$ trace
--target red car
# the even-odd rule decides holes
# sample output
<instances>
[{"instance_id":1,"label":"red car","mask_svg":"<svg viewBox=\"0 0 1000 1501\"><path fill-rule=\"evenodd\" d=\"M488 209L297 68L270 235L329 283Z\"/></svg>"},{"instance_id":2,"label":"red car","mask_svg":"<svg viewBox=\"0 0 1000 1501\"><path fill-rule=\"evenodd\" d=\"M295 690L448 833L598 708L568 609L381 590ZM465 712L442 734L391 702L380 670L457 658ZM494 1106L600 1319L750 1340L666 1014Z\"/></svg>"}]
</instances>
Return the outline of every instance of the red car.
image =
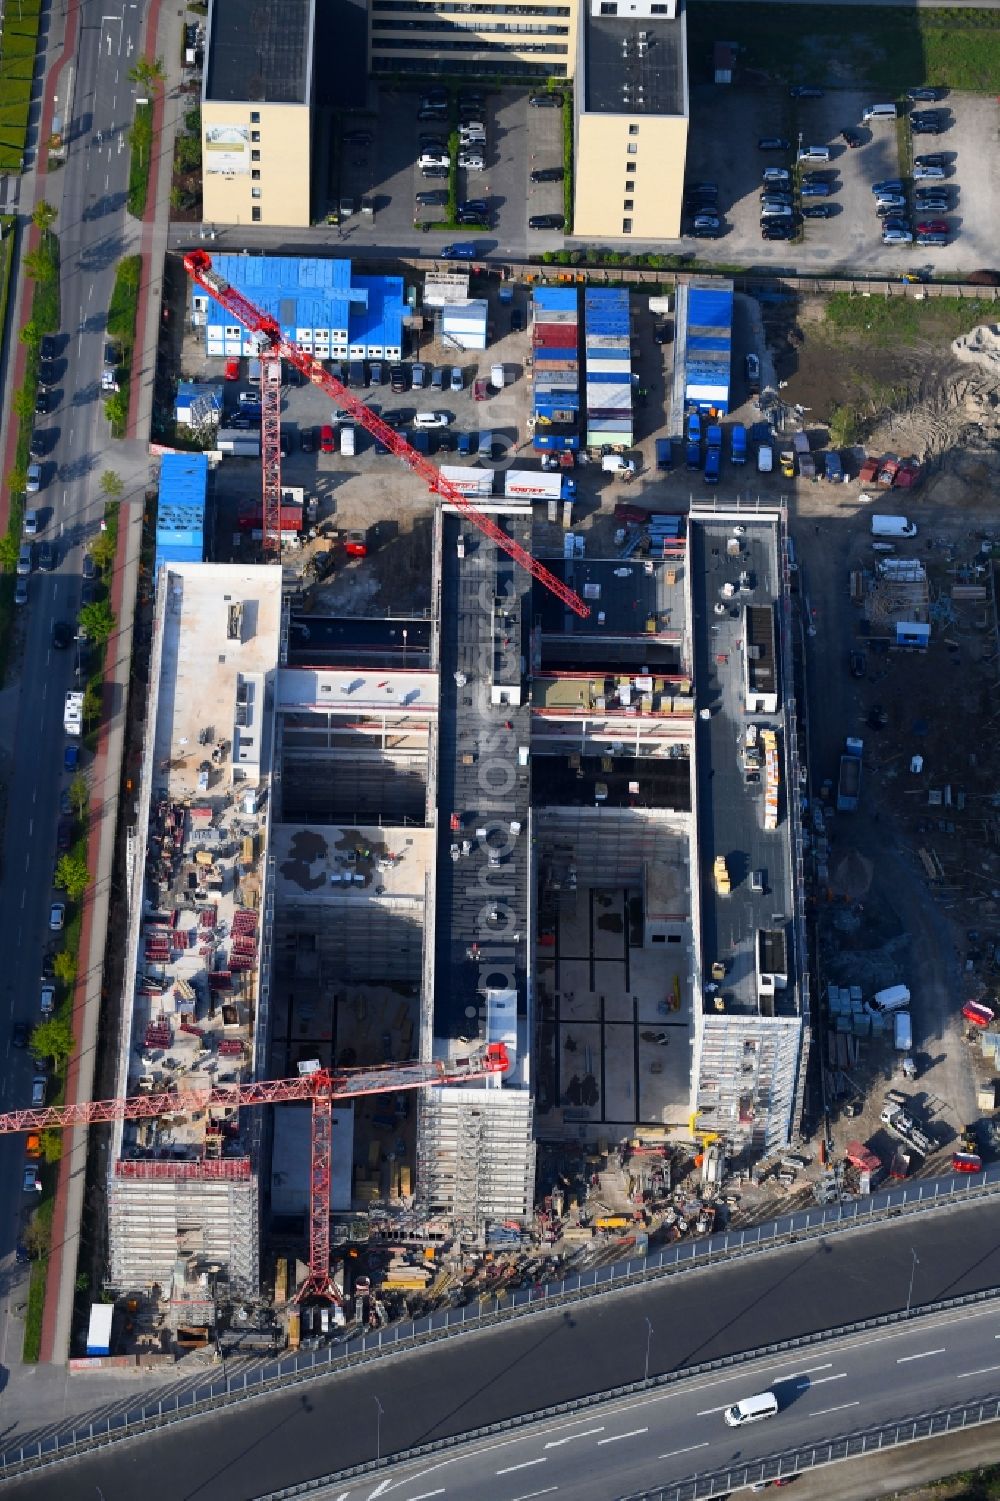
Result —
<instances>
[{"instance_id":1,"label":"red car","mask_svg":"<svg viewBox=\"0 0 1000 1501\"><path fill-rule=\"evenodd\" d=\"M335 439L333 427L329 425L323 425L320 431L320 448L322 453L327 454L331 454L335 452Z\"/></svg>"},{"instance_id":2,"label":"red car","mask_svg":"<svg viewBox=\"0 0 1000 1501\"><path fill-rule=\"evenodd\" d=\"M236 381L240 379L240 363L239 358L229 358L226 362L224 373L224 378L229 381Z\"/></svg>"},{"instance_id":3,"label":"red car","mask_svg":"<svg viewBox=\"0 0 1000 1501\"><path fill-rule=\"evenodd\" d=\"M932 220L917 223L917 233L926 234L944 234L948 232L949 226L947 222L942 220Z\"/></svg>"}]
</instances>

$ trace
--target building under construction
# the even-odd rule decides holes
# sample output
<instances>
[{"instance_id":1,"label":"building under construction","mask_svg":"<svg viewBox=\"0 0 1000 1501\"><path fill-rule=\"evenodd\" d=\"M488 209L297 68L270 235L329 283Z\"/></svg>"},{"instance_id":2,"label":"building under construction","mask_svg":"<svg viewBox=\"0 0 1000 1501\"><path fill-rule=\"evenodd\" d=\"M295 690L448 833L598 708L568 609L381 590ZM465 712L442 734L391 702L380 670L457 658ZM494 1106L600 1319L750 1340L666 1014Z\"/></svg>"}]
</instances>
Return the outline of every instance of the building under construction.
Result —
<instances>
[{"instance_id":1,"label":"building under construction","mask_svg":"<svg viewBox=\"0 0 1000 1501\"><path fill-rule=\"evenodd\" d=\"M289 1254L301 1249L309 1202L308 1106L291 1104L237 1116L184 1110L184 1092L224 1078L284 1078L311 1060L332 1067L463 1057L475 1043L503 1042L510 1070L456 1087L359 1098L334 1114L334 1241L380 1233L483 1237L492 1225L526 1225L534 1211L536 1143L719 1138L730 1153L753 1157L789 1142L800 1114L809 1024L801 932L797 760L783 522L778 511L702 509L653 531L649 557L569 558L553 568L592 609L583 621L450 508L436 513L432 619L351 621L282 615L280 569L185 565L164 568L157 595L148 737L134 847L131 930L135 999L122 1042L121 1091L172 1090L179 1108L153 1125L118 1127L111 1173L111 1282L172 1288L176 1302L198 1302L210 1277L245 1295L259 1284L261 1231ZM531 545L530 505L494 501L493 518L523 545Z\"/></svg>"}]
</instances>

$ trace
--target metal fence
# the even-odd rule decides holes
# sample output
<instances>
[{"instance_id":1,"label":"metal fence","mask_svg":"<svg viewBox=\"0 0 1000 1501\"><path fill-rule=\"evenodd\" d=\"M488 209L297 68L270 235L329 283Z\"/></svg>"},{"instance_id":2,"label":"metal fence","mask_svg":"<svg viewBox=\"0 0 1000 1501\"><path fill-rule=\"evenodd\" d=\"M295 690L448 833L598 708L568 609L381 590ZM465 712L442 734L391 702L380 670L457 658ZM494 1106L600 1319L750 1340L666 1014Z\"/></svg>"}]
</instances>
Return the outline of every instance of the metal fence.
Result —
<instances>
[{"instance_id":1,"label":"metal fence","mask_svg":"<svg viewBox=\"0 0 1000 1501\"><path fill-rule=\"evenodd\" d=\"M823 1466L857 1458L997 1421L1000 1417L1000 1399L988 1400L930 1412L902 1422L858 1431L814 1446L784 1452L734 1468L688 1478L683 1481L622 1497L618 1501L708 1501L761 1481L769 1481L802 1473Z\"/></svg>"},{"instance_id":2,"label":"metal fence","mask_svg":"<svg viewBox=\"0 0 1000 1501\"><path fill-rule=\"evenodd\" d=\"M686 1272L843 1231L876 1226L905 1213L952 1208L994 1196L1000 1191L1000 1163L967 1182L959 1177L913 1182L861 1201L798 1212L767 1224L668 1247L659 1252L582 1272L557 1282L519 1290L492 1301L492 1307L443 1310L417 1320L374 1331L319 1350L286 1355L232 1377L224 1373L188 1389L52 1433L31 1444L0 1454L0 1478L47 1463L239 1402L459 1334L488 1329L506 1321L643 1283L656 1277ZM734 1355L696 1369L710 1371L757 1356L829 1339L835 1331L823 1331L745 1354ZM991 1292L920 1308L921 1314L994 1297ZM897 1311L835 1333L885 1326L900 1316ZM609 1398L604 1392L552 1409L559 1413ZM682 1379L693 1373L690 1368L660 1380ZM506 1431L503 1424L482 1431Z\"/></svg>"}]
</instances>

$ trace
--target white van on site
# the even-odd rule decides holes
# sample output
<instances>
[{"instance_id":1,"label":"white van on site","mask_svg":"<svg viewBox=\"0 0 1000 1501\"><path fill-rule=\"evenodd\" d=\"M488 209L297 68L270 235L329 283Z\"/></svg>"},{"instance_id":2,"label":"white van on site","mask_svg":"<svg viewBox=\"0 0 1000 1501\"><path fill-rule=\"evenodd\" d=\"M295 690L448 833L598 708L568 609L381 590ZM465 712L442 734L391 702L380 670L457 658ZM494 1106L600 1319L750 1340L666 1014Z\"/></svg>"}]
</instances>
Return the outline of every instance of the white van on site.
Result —
<instances>
[{"instance_id":1,"label":"white van on site","mask_svg":"<svg viewBox=\"0 0 1000 1501\"><path fill-rule=\"evenodd\" d=\"M902 984L898 984L879 991L872 998L872 1004L879 1012L890 1013L906 1009L909 1005L911 997L908 987Z\"/></svg>"},{"instance_id":2,"label":"white van on site","mask_svg":"<svg viewBox=\"0 0 1000 1501\"><path fill-rule=\"evenodd\" d=\"M777 1399L773 1392L765 1392L743 1400L724 1410L724 1419L727 1425L737 1427L760 1421L777 1415L779 1409Z\"/></svg>"},{"instance_id":3,"label":"white van on site","mask_svg":"<svg viewBox=\"0 0 1000 1501\"><path fill-rule=\"evenodd\" d=\"M875 104L865 108L862 115L862 123L883 120L895 120L898 116L898 110L896 104L892 103Z\"/></svg>"}]
</instances>

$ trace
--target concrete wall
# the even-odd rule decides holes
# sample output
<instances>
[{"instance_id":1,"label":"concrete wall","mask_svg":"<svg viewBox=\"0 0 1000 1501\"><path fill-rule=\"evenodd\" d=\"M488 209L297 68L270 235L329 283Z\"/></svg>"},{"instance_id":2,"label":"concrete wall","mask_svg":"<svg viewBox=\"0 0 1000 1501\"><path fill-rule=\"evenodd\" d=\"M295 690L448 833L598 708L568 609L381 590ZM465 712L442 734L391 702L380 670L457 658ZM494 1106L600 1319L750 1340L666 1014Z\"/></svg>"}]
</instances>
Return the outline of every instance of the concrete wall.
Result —
<instances>
[{"instance_id":1,"label":"concrete wall","mask_svg":"<svg viewBox=\"0 0 1000 1501\"><path fill-rule=\"evenodd\" d=\"M539 76L571 77L575 69L577 20L581 0L563 0L563 4L521 6L517 12L456 3L445 15L425 0L413 0L406 10L379 10L378 0L369 0L369 68L382 74L395 68L408 72L441 73L471 70L480 74L520 72L545 69ZM478 38L484 44L479 48L466 46Z\"/></svg>"},{"instance_id":2,"label":"concrete wall","mask_svg":"<svg viewBox=\"0 0 1000 1501\"><path fill-rule=\"evenodd\" d=\"M257 222L268 225L306 227L310 224L310 110L308 105L204 101L202 107L203 157L203 219L205 223L242 225ZM249 136L242 148L235 135L242 130ZM259 121L251 121L251 113L259 115Z\"/></svg>"},{"instance_id":3,"label":"concrete wall","mask_svg":"<svg viewBox=\"0 0 1000 1501\"><path fill-rule=\"evenodd\" d=\"M670 240L679 238L688 129L688 120L683 116L641 116L638 139L629 136L629 125L635 123L635 115L581 112L577 118L574 216L573 231L577 237L623 240ZM631 221L631 231L624 230L625 220ZM636 167L634 174L626 170L630 164Z\"/></svg>"}]
</instances>

